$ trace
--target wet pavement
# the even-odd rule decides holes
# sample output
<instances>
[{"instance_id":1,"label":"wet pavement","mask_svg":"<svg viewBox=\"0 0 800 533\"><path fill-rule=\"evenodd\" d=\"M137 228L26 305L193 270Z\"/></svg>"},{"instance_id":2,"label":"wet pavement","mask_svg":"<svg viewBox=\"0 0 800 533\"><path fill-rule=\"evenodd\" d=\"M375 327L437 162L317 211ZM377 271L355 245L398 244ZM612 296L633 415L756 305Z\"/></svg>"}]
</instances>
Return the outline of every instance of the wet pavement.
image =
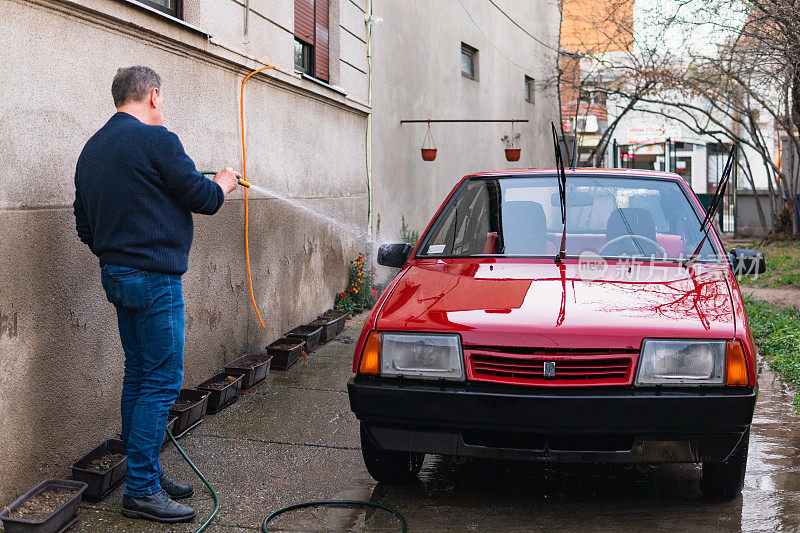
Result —
<instances>
[{"instance_id":1,"label":"wet pavement","mask_svg":"<svg viewBox=\"0 0 800 533\"><path fill-rule=\"evenodd\" d=\"M360 324L354 319L340 337L315 351L306 364L285 372L273 371L265 383L216 416L206 416L203 423L179 442L219 493L222 509L208 531L254 531L269 512L288 504L317 499L353 499L374 501L397 509L406 517L410 531L761 531L800 531L800 420L791 413L791 394L762 363L759 368L760 393L751 435L748 469L743 494L732 501L708 501L700 495L700 468L692 465L667 465L643 472L621 465L556 465L472 460L461 465L440 457L427 457L417 485L390 487L375 483L366 472L360 453L357 421L349 409L345 382L351 375L352 339L358 336ZM121 517L121 487L100 503L83 503L73 532L194 531L211 512L212 499L170 443L160 457L165 471L175 479L192 481L198 492L187 502L199 512L193 523L169 526ZM319 508L288 513L275 520L269 531L399 531L397 519L382 511Z\"/></svg>"}]
</instances>

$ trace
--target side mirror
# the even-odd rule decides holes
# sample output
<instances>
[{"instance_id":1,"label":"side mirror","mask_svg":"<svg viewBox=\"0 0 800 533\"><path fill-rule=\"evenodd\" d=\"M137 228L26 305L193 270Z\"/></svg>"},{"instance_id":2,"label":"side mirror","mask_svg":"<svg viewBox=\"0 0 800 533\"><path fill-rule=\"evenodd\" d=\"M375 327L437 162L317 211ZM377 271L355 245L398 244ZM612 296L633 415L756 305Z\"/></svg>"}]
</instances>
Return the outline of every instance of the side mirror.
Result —
<instances>
[{"instance_id":1,"label":"side mirror","mask_svg":"<svg viewBox=\"0 0 800 533\"><path fill-rule=\"evenodd\" d=\"M385 244L380 246L377 253L377 263L381 265L390 267L401 268L405 265L412 251L411 245L407 243L400 243L396 244Z\"/></svg>"},{"instance_id":2,"label":"side mirror","mask_svg":"<svg viewBox=\"0 0 800 533\"><path fill-rule=\"evenodd\" d=\"M731 249L728 255L729 261L732 267L734 274L738 276L743 275L756 275L764 273L766 270L765 260L762 252L756 250L744 249Z\"/></svg>"}]
</instances>

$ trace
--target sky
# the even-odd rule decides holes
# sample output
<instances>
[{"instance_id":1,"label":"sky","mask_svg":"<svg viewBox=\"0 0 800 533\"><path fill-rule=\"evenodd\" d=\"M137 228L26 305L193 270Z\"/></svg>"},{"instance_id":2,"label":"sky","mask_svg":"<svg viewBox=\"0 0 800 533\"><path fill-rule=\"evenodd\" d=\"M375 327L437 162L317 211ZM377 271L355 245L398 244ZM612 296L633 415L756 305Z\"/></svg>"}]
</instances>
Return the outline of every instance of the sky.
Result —
<instances>
[{"instance_id":1,"label":"sky","mask_svg":"<svg viewBox=\"0 0 800 533\"><path fill-rule=\"evenodd\" d=\"M683 55L690 52L704 56L713 56L719 44L736 33L733 29L741 26L745 20L746 13L742 0L635 0L634 9L634 23L637 47L655 49L661 49L665 46L673 55ZM664 31L663 22L674 16L676 20Z\"/></svg>"}]
</instances>

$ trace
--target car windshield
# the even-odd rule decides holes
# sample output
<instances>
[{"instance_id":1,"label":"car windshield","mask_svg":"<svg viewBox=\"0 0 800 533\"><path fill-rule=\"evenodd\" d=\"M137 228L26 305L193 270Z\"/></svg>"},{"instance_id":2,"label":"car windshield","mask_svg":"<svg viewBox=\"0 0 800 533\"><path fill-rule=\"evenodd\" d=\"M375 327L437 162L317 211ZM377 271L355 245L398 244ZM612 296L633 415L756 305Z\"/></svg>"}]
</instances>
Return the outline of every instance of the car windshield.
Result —
<instances>
[{"instance_id":1,"label":"car windshield","mask_svg":"<svg viewBox=\"0 0 800 533\"><path fill-rule=\"evenodd\" d=\"M567 180L566 199L566 256L582 256L588 253L608 258L652 258L678 261L686 259L695 251L704 235L700 229L701 221L678 182L671 180L613 177L569 176ZM463 185L440 214L420 246L419 257L526 256L555 256L559 252L563 229L557 181L554 177L510 177L472 178ZM697 259L716 259L715 247L707 238Z\"/></svg>"}]
</instances>

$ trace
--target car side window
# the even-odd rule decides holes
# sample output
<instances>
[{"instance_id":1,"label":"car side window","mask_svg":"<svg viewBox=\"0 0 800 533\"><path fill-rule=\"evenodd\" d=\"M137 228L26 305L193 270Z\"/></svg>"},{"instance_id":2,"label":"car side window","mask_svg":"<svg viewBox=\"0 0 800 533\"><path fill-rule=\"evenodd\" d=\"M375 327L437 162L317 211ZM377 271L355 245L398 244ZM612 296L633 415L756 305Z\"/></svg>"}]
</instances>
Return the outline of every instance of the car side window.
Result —
<instances>
[{"instance_id":1,"label":"car side window","mask_svg":"<svg viewBox=\"0 0 800 533\"><path fill-rule=\"evenodd\" d=\"M445 256L454 255L472 255L484 253L488 235L497 224L491 221L493 208L490 204L493 200L489 185L485 182L475 182L468 184L465 190L461 192L445 218L427 244L424 254Z\"/></svg>"}]
</instances>

